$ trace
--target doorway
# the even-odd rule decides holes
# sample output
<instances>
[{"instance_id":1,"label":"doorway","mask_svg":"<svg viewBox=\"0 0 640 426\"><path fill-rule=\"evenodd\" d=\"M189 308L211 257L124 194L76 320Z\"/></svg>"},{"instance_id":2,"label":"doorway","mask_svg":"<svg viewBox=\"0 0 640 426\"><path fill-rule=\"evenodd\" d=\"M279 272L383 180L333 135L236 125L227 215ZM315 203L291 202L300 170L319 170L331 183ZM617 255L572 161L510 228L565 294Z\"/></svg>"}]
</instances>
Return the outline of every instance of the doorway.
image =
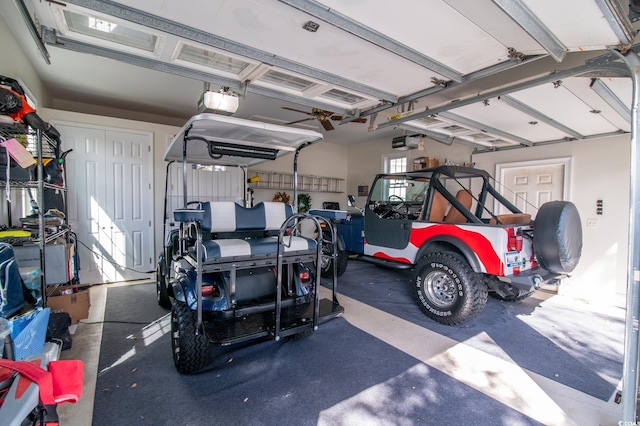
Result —
<instances>
[{"instance_id":1,"label":"doorway","mask_svg":"<svg viewBox=\"0 0 640 426\"><path fill-rule=\"evenodd\" d=\"M73 149L66 161L68 222L77 236L80 261L80 280L84 283L101 283L146 278L155 271L154 260L153 184L152 173L153 158L151 133L71 123L54 123L62 136L64 150Z\"/></svg>"},{"instance_id":2,"label":"doorway","mask_svg":"<svg viewBox=\"0 0 640 426\"><path fill-rule=\"evenodd\" d=\"M500 164L496 165L497 188L501 194L515 205L523 212L528 213L535 217L539 207L546 202L557 200L569 200L569 195L571 168L571 158L552 159ZM499 214L509 213L504 207L500 206Z\"/></svg>"}]
</instances>

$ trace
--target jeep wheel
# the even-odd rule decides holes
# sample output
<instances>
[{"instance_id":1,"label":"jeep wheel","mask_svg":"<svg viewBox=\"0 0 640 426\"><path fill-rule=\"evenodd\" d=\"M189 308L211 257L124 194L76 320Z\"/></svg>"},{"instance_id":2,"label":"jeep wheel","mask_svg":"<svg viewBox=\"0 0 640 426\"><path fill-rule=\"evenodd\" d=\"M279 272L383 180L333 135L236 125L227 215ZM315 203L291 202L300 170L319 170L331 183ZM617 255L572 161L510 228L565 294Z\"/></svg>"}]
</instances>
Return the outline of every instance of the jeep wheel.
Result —
<instances>
[{"instance_id":1,"label":"jeep wheel","mask_svg":"<svg viewBox=\"0 0 640 426\"><path fill-rule=\"evenodd\" d=\"M573 203L564 201L554 201L543 204L535 217L533 241L536 257L539 264L548 271L556 273L569 273L576 267L581 255L582 245L582 230L580 217L577 209Z\"/></svg>"},{"instance_id":2,"label":"jeep wheel","mask_svg":"<svg viewBox=\"0 0 640 426\"><path fill-rule=\"evenodd\" d=\"M323 240L321 264L321 276L324 278L333 278L333 268L334 262L332 261L333 249L333 245L330 243L331 239L331 235L327 232L323 232ZM346 270L348 263L348 254L338 243L337 257L336 261L337 267L337 275L339 276L343 275ZM342 238L339 235L338 238Z\"/></svg>"},{"instance_id":3,"label":"jeep wheel","mask_svg":"<svg viewBox=\"0 0 640 426\"><path fill-rule=\"evenodd\" d=\"M162 259L157 263L156 276L156 292L158 305L163 308L167 309L171 308L171 301L169 297L167 289L167 285L164 273L164 259Z\"/></svg>"},{"instance_id":4,"label":"jeep wheel","mask_svg":"<svg viewBox=\"0 0 640 426\"><path fill-rule=\"evenodd\" d=\"M486 304L488 291L480 276L472 270L464 258L455 253L447 252L432 252L424 256L418 263L415 270L415 287L418 303L423 312L432 319L446 325L452 325L461 324L471 319L481 312Z\"/></svg>"},{"instance_id":5,"label":"jeep wheel","mask_svg":"<svg viewBox=\"0 0 640 426\"><path fill-rule=\"evenodd\" d=\"M171 312L171 339L174 363L177 370L181 373L192 373L201 369L208 364L210 357L210 344L208 338L202 333L196 334L196 324L197 316L196 312L191 310L184 302L174 300Z\"/></svg>"}]
</instances>

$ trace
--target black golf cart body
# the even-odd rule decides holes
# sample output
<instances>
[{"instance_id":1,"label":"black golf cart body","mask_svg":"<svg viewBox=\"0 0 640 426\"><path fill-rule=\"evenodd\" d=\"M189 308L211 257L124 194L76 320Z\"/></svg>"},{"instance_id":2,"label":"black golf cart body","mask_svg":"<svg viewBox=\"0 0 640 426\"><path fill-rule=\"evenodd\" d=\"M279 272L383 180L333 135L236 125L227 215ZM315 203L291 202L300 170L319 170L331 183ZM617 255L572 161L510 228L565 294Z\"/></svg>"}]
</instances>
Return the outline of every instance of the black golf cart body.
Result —
<instances>
[{"instance_id":1,"label":"black golf cart body","mask_svg":"<svg viewBox=\"0 0 640 426\"><path fill-rule=\"evenodd\" d=\"M207 113L193 116L171 142L165 154L165 161L182 163L182 206L165 215L165 246L158 260L157 287L158 302L162 306L171 307L172 348L176 368L183 373L196 372L209 362L211 344L226 345L267 336L277 340L283 337L306 337L315 331L321 318L330 318L344 312L336 297L336 276L334 276L332 300L320 299L320 263L323 241L321 223L335 236L332 226L325 218L295 213L291 205L273 202L262 202L252 206L224 200L200 198L188 188L187 167L240 167L244 172L242 182L246 186L246 167L290 153L295 153L295 165L301 149L322 139L322 135L315 132ZM306 237L300 232L301 222L310 222L316 227L315 237Z\"/></svg>"},{"instance_id":2,"label":"black golf cart body","mask_svg":"<svg viewBox=\"0 0 640 426\"><path fill-rule=\"evenodd\" d=\"M474 317L484 308L488 293L507 301L520 300L528 296L543 283L563 278L576 267L581 254L582 236L580 217L574 204L562 200L542 204L534 220L506 198L494 187L492 178L487 172L473 168L454 166L441 167L403 173L376 175L363 210L339 221L336 226L348 252L358 259L397 269L413 269L416 294L420 306L428 316L443 324L460 324Z\"/></svg>"}]
</instances>

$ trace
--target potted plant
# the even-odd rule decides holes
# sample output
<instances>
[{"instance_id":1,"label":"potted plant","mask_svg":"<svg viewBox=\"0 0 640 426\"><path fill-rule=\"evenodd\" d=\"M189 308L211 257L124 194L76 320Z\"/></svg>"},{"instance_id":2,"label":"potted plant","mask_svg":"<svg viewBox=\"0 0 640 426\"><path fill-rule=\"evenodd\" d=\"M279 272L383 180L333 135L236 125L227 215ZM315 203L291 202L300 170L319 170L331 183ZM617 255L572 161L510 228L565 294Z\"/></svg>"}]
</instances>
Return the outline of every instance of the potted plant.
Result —
<instances>
[{"instance_id":1,"label":"potted plant","mask_svg":"<svg viewBox=\"0 0 640 426\"><path fill-rule=\"evenodd\" d=\"M307 212L311 209L311 205L312 201L311 196L307 193L302 193L298 195L298 212L302 213Z\"/></svg>"}]
</instances>

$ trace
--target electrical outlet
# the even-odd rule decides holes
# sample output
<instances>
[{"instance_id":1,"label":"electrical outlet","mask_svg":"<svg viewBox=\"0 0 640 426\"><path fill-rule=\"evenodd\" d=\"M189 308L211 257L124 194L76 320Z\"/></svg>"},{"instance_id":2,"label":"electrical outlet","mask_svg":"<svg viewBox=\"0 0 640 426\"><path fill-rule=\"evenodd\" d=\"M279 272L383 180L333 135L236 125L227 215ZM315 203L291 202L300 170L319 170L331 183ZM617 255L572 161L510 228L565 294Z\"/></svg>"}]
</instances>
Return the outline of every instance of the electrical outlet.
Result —
<instances>
[{"instance_id":1,"label":"electrical outlet","mask_svg":"<svg viewBox=\"0 0 640 426\"><path fill-rule=\"evenodd\" d=\"M597 219L587 219L586 222L586 227L589 228L598 228L599 224L599 220Z\"/></svg>"}]
</instances>

